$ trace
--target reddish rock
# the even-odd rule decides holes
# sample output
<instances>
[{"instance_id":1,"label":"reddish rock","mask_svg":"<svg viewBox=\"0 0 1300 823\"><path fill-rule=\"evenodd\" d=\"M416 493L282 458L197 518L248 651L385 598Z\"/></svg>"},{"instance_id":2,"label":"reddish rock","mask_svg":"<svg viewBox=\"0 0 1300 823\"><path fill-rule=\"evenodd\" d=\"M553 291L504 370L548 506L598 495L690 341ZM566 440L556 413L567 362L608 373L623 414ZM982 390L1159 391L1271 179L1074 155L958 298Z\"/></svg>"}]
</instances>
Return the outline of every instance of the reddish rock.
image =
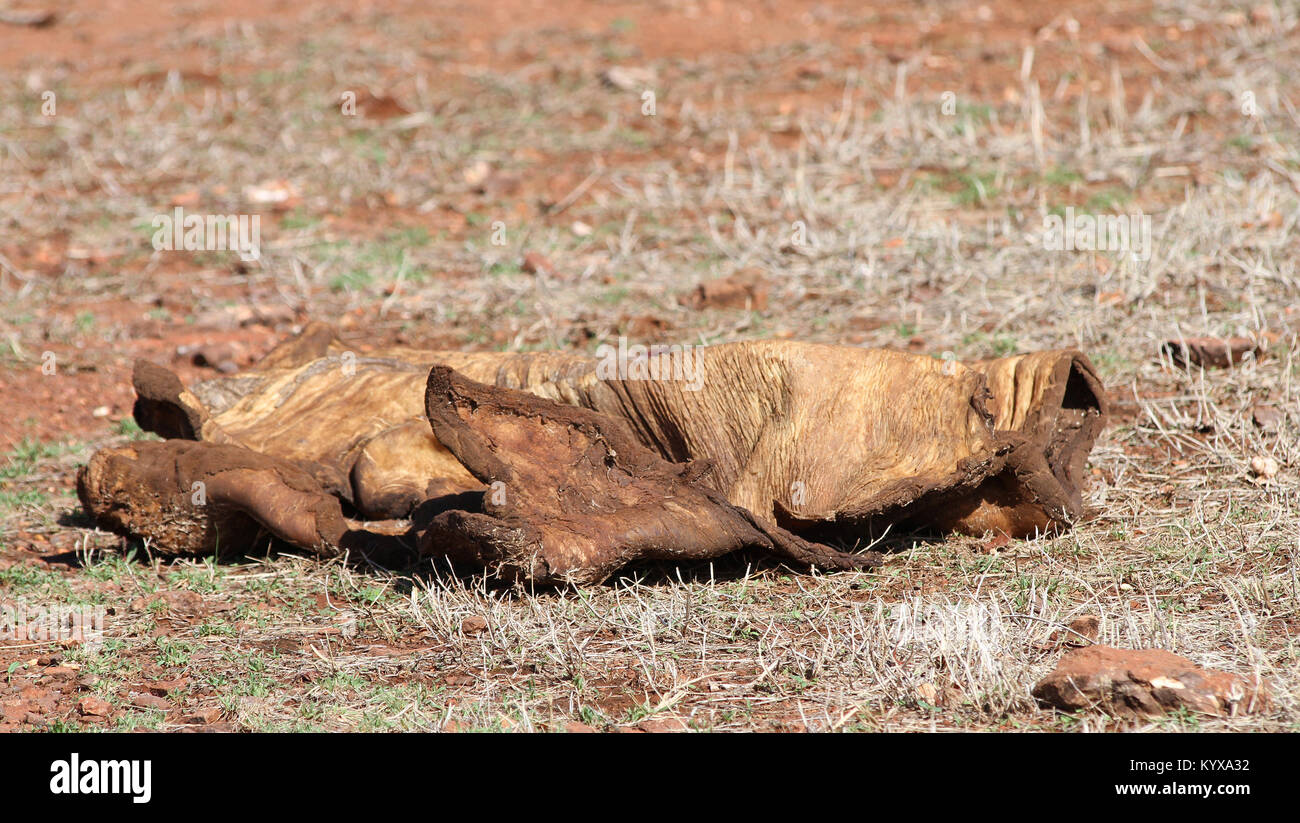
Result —
<instances>
[{"instance_id":1,"label":"reddish rock","mask_svg":"<svg viewBox=\"0 0 1300 823\"><path fill-rule=\"evenodd\" d=\"M641 315L637 316L623 315L622 322L630 339L648 341L659 340L664 333L673 327L668 321L653 315Z\"/></svg>"},{"instance_id":2,"label":"reddish rock","mask_svg":"<svg viewBox=\"0 0 1300 823\"><path fill-rule=\"evenodd\" d=\"M1012 542L1008 535L1003 532L999 532L983 544L980 548L981 553L987 554L991 554L1009 545Z\"/></svg>"},{"instance_id":3,"label":"reddish rock","mask_svg":"<svg viewBox=\"0 0 1300 823\"><path fill-rule=\"evenodd\" d=\"M723 309L730 308L763 311L767 308L769 288L767 281L755 272L733 274L725 278L703 282L691 291L678 297L682 305L698 310L708 308Z\"/></svg>"},{"instance_id":4,"label":"reddish rock","mask_svg":"<svg viewBox=\"0 0 1300 823\"><path fill-rule=\"evenodd\" d=\"M1083 615L1071 621L1068 626L1071 635L1065 639L1067 644L1072 645L1095 643L1099 637L1100 623L1099 617L1095 615Z\"/></svg>"},{"instance_id":5,"label":"reddish rock","mask_svg":"<svg viewBox=\"0 0 1300 823\"><path fill-rule=\"evenodd\" d=\"M548 258L537 252L529 252L523 257L522 270L526 273L532 274L555 275L555 270Z\"/></svg>"},{"instance_id":6,"label":"reddish rock","mask_svg":"<svg viewBox=\"0 0 1300 823\"><path fill-rule=\"evenodd\" d=\"M1200 668L1189 660L1164 650L1127 650L1097 645L1074 650L1065 654L1055 670L1034 687L1033 694L1041 703L1068 711L1095 708L1117 716L1157 717L1173 710L1184 709L1215 716L1229 716L1259 711L1266 703L1266 692L1244 678L1221 671Z\"/></svg>"},{"instance_id":7,"label":"reddish rock","mask_svg":"<svg viewBox=\"0 0 1300 823\"><path fill-rule=\"evenodd\" d=\"M463 620L460 627L462 633L468 635L475 635L484 632L488 629L488 621L484 618L480 616L472 616Z\"/></svg>"},{"instance_id":8,"label":"reddish rock","mask_svg":"<svg viewBox=\"0 0 1300 823\"><path fill-rule=\"evenodd\" d=\"M185 724L196 725L206 725L216 723L222 717L222 708L215 706L211 706L197 709L184 716L181 722Z\"/></svg>"},{"instance_id":9,"label":"reddish rock","mask_svg":"<svg viewBox=\"0 0 1300 823\"><path fill-rule=\"evenodd\" d=\"M873 315L855 315L847 319L846 324L846 328L853 331L871 332L882 328L886 325L886 321L881 317Z\"/></svg>"},{"instance_id":10,"label":"reddish rock","mask_svg":"<svg viewBox=\"0 0 1300 823\"><path fill-rule=\"evenodd\" d=\"M159 697L165 697L170 693L184 689L188 682L188 678L184 677L180 677L172 680L159 680L145 684L144 688L150 693Z\"/></svg>"},{"instance_id":11,"label":"reddish rock","mask_svg":"<svg viewBox=\"0 0 1300 823\"><path fill-rule=\"evenodd\" d=\"M48 690L37 686L29 686L21 691L19 695L25 701L25 707L27 711L39 713L48 713L56 710L58 697L60 692Z\"/></svg>"},{"instance_id":12,"label":"reddish rock","mask_svg":"<svg viewBox=\"0 0 1300 823\"><path fill-rule=\"evenodd\" d=\"M131 705L138 708L149 709L155 709L163 711L167 711L172 708L172 704L167 699L146 692L144 693L131 693L129 697Z\"/></svg>"},{"instance_id":13,"label":"reddish rock","mask_svg":"<svg viewBox=\"0 0 1300 823\"><path fill-rule=\"evenodd\" d=\"M356 94L355 101L356 114L365 118L380 120L386 120L404 116L411 113L411 109L395 98L383 92L377 93L369 89L363 88Z\"/></svg>"},{"instance_id":14,"label":"reddish rock","mask_svg":"<svg viewBox=\"0 0 1300 823\"><path fill-rule=\"evenodd\" d=\"M616 727L614 731L618 733L675 733L692 731L690 727L686 721L679 717L673 716L664 716L647 718L633 725L629 725Z\"/></svg>"},{"instance_id":15,"label":"reddish rock","mask_svg":"<svg viewBox=\"0 0 1300 823\"><path fill-rule=\"evenodd\" d=\"M105 700L93 695L87 695L78 702L77 707L79 714L86 717L107 717L112 711L111 705Z\"/></svg>"},{"instance_id":16,"label":"reddish rock","mask_svg":"<svg viewBox=\"0 0 1300 823\"><path fill-rule=\"evenodd\" d=\"M1196 366L1207 368L1224 368L1243 361L1248 355L1257 355L1263 353L1263 348L1253 339L1242 337L1223 338L1207 337L1198 337L1167 341L1163 346L1164 351L1169 354L1175 364L1181 367Z\"/></svg>"}]
</instances>

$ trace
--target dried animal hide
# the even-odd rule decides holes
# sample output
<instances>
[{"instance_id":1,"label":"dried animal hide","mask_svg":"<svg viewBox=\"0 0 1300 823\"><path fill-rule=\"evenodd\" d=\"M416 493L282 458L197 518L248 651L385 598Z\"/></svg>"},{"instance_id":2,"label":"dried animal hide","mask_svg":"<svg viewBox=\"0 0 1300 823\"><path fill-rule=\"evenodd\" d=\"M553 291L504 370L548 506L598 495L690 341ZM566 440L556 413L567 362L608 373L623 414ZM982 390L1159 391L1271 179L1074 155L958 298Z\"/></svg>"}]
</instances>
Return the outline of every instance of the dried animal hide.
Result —
<instances>
[{"instance_id":1,"label":"dried animal hide","mask_svg":"<svg viewBox=\"0 0 1300 823\"><path fill-rule=\"evenodd\" d=\"M618 419L513 390L487 386L463 378L443 365L430 371L425 396L428 424L448 453L489 489L484 494L451 496L417 508L408 521L361 522L344 518L341 502L296 462L233 444L178 439L100 450L80 474L78 488L84 506L103 527L149 539L159 551L202 555L249 546L264 532L288 543L327 556L346 550L387 565L420 557L446 557L460 566L486 569L502 578L541 584L597 583L632 560L703 560L743 549L762 551L800 566L842 570L878 565L878 553L850 554L806 541L735 506L696 479L709 469L702 463L672 464L640 444Z\"/></svg>"},{"instance_id":2,"label":"dried animal hide","mask_svg":"<svg viewBox=\"0 0 1300 823\"><path fill-rule=\"evenodd\" d=\"M966 365L896 352L781 341L736 343L691 350L684 374L680 351L644 358L612 375L597 358L560 353L445 353L392 349L361 356L349 350L325 326L313 325L246 372L185 388L167 369L138 362L136 416L142 427L164 436L246 449L293 467L366 521L409 517L428 499L483 490L490 474L454 447L423 400L432 365L446 366L463 378L585 409L670 464L704 460L710 468L688 481L693 493L713 492L719 502L744 510L756 527L852 541L885 524L979 533L992 529L1017 536L1064 528L1080 516L1084 464L1106 416L1105 394L1086 356L1074 351L1043 352ZM477 531L457 544L484 563L500 561L531 580L556 577L499 548ZM540 513L559 494L538 465L527 475L543 485L526 490L513 482L515 498ZM496 456L507 467L532 459L517 446L506 446ZM86 507L109 526L125 527L100 514L108 498ZM556 560L570 580L581 562ZM662 556L643 547L621 557ZM617 535L613 519L592 519ZM533 547L559 545L539 538ZM763 544L747 533L745 545Z\"/></svg>"},{"instance_id":3,"label":"dried animal hide","mask_svg":"<svg viewBox=\"0 0 1300 823\"><path fill-rule=\"evenodd\" d=\"M423 554L439 553L493 570L500 576L542 582L597 582L633 560L700 560L747 548L760 550L804 567L844 570L878 564L878 554L849 554L806 541L737 507L696 479L709 468L698 463L672 464L640 444L616 418L511 390L486 386L464 379L445 366L435 366L430 373L426 396L427 414L435 435L480 481L490 484L481 514L454 510L436 516L422 535Z\"/></svg>"}]
</instances>

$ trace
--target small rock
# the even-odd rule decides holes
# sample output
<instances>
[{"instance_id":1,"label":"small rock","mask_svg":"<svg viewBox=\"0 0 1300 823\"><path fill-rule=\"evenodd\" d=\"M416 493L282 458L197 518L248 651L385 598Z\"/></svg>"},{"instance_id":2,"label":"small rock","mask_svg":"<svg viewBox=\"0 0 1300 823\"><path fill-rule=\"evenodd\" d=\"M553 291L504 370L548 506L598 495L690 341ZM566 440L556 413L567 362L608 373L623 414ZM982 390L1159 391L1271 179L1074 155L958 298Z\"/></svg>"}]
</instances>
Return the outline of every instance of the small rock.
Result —
<instances>
[{"instance_id":1,"label":"small rock","mask_svg":"<svg viewBox=\"0 0 1300 823\"><path fill-rule=\"evenodd\" d=\"M1097 642L1099 636L1100 620L1097 615L1083 615L1071 621L1067 627L1072 631L1064 640L1069 645L1078 645Z\"/></svg>"},{"instance_id":2,"label":"small rock","mask_svg":"<svg viewBox=\"0 0 1300 823\"><path fill-rule=\"evenodd\" d=\"M570 228L572 233L578 237L589 237L593 232L593 228L588 224L582 221L574 221Z\"/></svg>"},{"instance_id":3,"label":"small rock","mask_svg":"<svg viewBox=\"0 0 1300 823\"><path fill-rule=\"evenodd\" d=\"M484 195L489 198L494 198L498 199L517 195L522 188L523 180L520 175L493 171L481 185L474 187L475 191Z\"/></svg>"},{"instance_id":4,"label":"small rock","mask_svg":"<svg viewBox=\"0 0 1300 823\"><path fill-rule=\"evenodd\" d=\"M265 305L249 303L242 303L235 306L225 306L204 312L196 316L194 325L198 328L208 328L220 330L226 330L260 324L268 326L293 322L295 316L292 309L284 305ZM178 346L177 355L184 356L198 350L198 346Z\"/></svg>"},{"instance_id":5,"label":"small rock","mask_svg":"<svg viewBox=\"0 0 1300 823\"><path fill-rule=\"evenodd\" d=\"M214 343L200 346L192 351L192 361L195 366L215 368L224 372L229 370L238 371L236 360L243 359L244 351L242 346L232 343Z\"/></svg>"},{"instance_id":6,"label":"small rock","mask_svg":"<svg viewBox=\"0 0 1300 823\"><path fill-rule=\"evenodd\" d=\"M1223 338L1207 337L1198 337L1167 341L1163 345L1163 349L1178 367L1197 366L1208 368L1224 368L1241 362L1249 356L1257 356L1263 352L1263 348L1253 339L1242 337Z\"/></svg>"},{"instance_id":7,"label":"small rock","mask_svg":"<svg viewBox=\"0 0 1300 823\"><path fill-rule=\"evenodd\" d=\"M681 718L669 716L650 718L639 723L635 726L639 731L649 733L676 733L690 731L689 725Z\"/></svg>"},{"instance_id":8,"label":"small rock","mask_svg":"<svg viewBox=\"0 0 1300 823\"><path fill-rule=\"evenodd\" d=\"M918 685L915 690L917 697L922 701L932 706L936 706L938 699L938 691L935 685L931 683L926 682Z\"/></svg>"},{"instance_id":9,"label":"small rock","mask_svg":"<svg viewBox=\"0 0 1300 823\"><path fill-rule=\"evenodd\" d=\"M466 635L476 635L487 631L489 623L483 616L471 616L463 620L460 626L461 632Z\"/></svg>"},{"instance_id":10,"label":"small rock","mask_svg":"<svg viewBox=\"0 0 1300 823\"><path fill-rule=\"evenodd\" d=\"M656 79L655 73L651 70L646 68L615 66L605 71L601 76L602 81L606 84L622 91L641 91L653 85Z\"/></svg>"},{"instance_id":11,"label":"small rock","mask_svg":"<svg viewBox=\"0 0 1300 823\"><path fill-rule=\"evenodd\" d=\"M110 407L106 405L102 405L93 409L91 414L93 418L103 418L108 417L111 413Z\"/></svg>"},{"instance_id":12,"label":"small rock","mask_svg":"<svg viewBox=\"0 0 1300 823\"><path fill-rule=\"evenodd\" d=\"M243 195L246 201L255 205L266 205L286 207L297 200L299 196L296 187L288 181L281 179L265 181L259 184L247 186L243 191Z\"/></svg>"},{"instance_id":13,"label":"small rock","mask_svg":"<svg viewBox=\"0 0 1300 823\"><path fill-rule=\"evenodd\" d=\"M112 706L106 700L94 695L88 695L80 699L77 705L77 710L82 716L93 717L107 717L112 711Z\"/></svg>"},{"instance_id":14,"label":"small rock","mask_svg":"<svg viewBox=\"0 0 1300 823\"><path fill-rule=\"evenodd\" d=\"M15 9L9 8L7 3L5 8L0 8L0 23L18 26L25 26L35 28L43 28L53 25L57 18L55 11L40 9Z\"/></svg>"},{"instance_id":15,"label":"small rock","mask_svg":"<svg viewBox=\"0 0 1300 823\"><path fill-rule=\"evenodd\" d=\"M846 327L851 330L869 332L875 331L885 326L886 324L885 320L878 316L874 315L856 315L848 318L846 322Z\"/></svg>"},{"instance_id":16,"label":"small rock","mask_svg":"<svg viewBox=\"0 0 1300 823\"><path fill-rule=\"evenodd\" d=\"M411 110L404 103L381 90L377 91L365 87L355 94L356 113L368 119L386 120L411 115Z\"/></svg>"},{"instance_id":17,"label":"small rock","mask_svg":"<svg viewBox=\"0 0 1300 823\"><path fill-rule=\"evenodd\" d=\"M194 725L205 725L217 722L221 717L223 712L220 707L212 706L197 709L189 713L182 718L181 722L185 724Z\"/></svg>"},{"instance_id":18,"label":"small rock","mask_svg":"<svg viewBox=\"0 0 1300 823\"><path fill-rule=\"evenodd\" d=\"M186 191L177 193L170 198L169 205L173 207L181 206L187 209L196 206L201 202L202 196L199 190L195 189L191 189Z\"/></svg>"},{"instance_id":19,"label":"small rock","mask_svg":"<svg viewBox=\"0 0 1300 823\"><path fill-rule=\"evenodd\" d=\"M480 159L476 161L462 171L462 176L464 180L469 186L477 188L481 186L488 178L493 171L486 161Z\"/></svg>"},{"instance_id":20,"label":"small rock","mask_svg":"<svg viewBox=\"0 0 1300 823\"><path fill-rule=\"evenodd\" d=\"M548 258L537 252L529 252L523 257L522 269L525 273L534 274L551 275L555 275L555 270Z\"/></svg>"},{"instance_id":21,"label":"small rock","mask_svg":"<svg viewBox=\"0 0 1300 823\"><path fill-rule=\"evenodd\" d=\"M1275 478L1279 471L1279 465L1274 458L1265 456L1257 456L1252 458L1249 465L1251 474L1255 477L1266 481Z\"/></svg>"},{"instance_id":22,"label":"small rock","mask_svg":"<svg viewBox=\"0 0 1300 823\"><path fill-rule=\"evenodd\" d=\"M570 721L564 724L563 729L564 733L598 733L597 729L577 721Z\"/></svg>"},{"instance_id":23,"label":"small rock","mask_svg":"<svg viewBox=\"0 0 1300 823\"><path fill-rule=\"evenodd\" d=\"M679 297L679 303L694 309L715 308L730 308L763 311L767 309L769 288L767 281L757 273L737 273L737 274L699 284L695 289Z\"/></svg>"},{"instance_id":24,"label":"small rock","mask_svg":"<svg viewBox=\"0 0 1300 823\"><path fill-rule=\"evenodd\" d=\"M184 677L180 677L172 680L160 680L147 683L144 686L150 693L159 697L165 697L170 693L179 691L185 688L188 682L188 678Z\"/></svg>"},{"instance_id":25,"label":"small rock","mask_svg":"<svg viewBox=\"0 0 1300 823\"><path fill-rule=\"evenodd\" d=\"M1004 532L1000 532L979 547L982 554L991 554L1009 545L1011 541L1009 536Z\"/></svg>"},{"instance_id":26,"label":"small rock","mask_svg":"<svg viewBox=\"0 0 1300 823\"><path fill-rule=\"evenodd\" d=\"M129 701L133 707L147 709L155 709L165 711L172 709L172 703L164 698L147 692L143 693L138 693L132 692L129 696Z\"/></svg>"},{"instance_id":27,"label":"small rock","mask_svg":"<svg viewBox=\"0 0 1300 823\"><path fill-rule=\"evenodd\" d=\"M1064 655L1055 670L1036 684L1032 693L1043 704L1067 711L1095 708L1117 716L1158 717L1171 710L1186 709L1207 715L1228 716L1259 711L1266 703L1265 691L1239 676L1215 670L1200 668L1189 660L1164 650L1125 650L1107 646L1095 645L1069 651Z\"/></svg>"},{"instance_id":28,"label":"small rock","mask_svg":"<svg viewBox=\"0 0 1300 823\"><path fill-rule=\"evenodd\" d=\"M234 724L227 722L219 722L206 725L189 724L181 727L177 730L182 733L218 733L227 734L232 733L237 730Z\"/></svg>"},{"instance_id":29,"label":"small rock","mask_svg":"<svg viewBox=\"0 0 1300 823\"><path fill-rule=\"evenodd\" d=\"M1252 407L1252 420L1255 426L1265 431L1275 431L1280 425L1284 416L1282 412L1273 405L1261 404Z\"/></svg>"},{"instance_id":30,"label":"small rock","mask_svg":"<svg viewBox=\"0 0 1300 823\"><path fill-rule=\"evenodd\" d=\"M662 318L652 315L641 315L633 317L625 314L621 320L629 339L644 340L654 340L660 338L663 333L668 331L672 328L671 324Z\"/></svg>"},{"instance_id":31,"label":"small rock","mask_svg":"<svg viewBox=\"0 0 1300 823\"><path fill-rule=\"evenodd\" d=\"M826 66L820 63L810 62L799 66L796 70L796 74L800 79L811 80L817 80L823 78L826 74Z\"/></svg>"}]
</instances>

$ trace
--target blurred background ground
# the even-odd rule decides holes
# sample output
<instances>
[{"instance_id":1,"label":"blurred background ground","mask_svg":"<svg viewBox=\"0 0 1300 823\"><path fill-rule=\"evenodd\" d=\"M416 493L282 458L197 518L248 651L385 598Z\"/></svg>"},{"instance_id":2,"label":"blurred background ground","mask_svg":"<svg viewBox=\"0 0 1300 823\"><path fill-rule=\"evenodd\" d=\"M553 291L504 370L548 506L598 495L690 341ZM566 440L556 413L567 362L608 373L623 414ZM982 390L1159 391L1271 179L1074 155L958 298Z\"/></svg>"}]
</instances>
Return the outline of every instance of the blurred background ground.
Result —
<instances>
[{"instance_id":1,"label":"blurred background ground","mask_svg":"<svg viewBox=\"0 0 1300 823\"><path fill-rule=\"evenodd\" d=\"M1294 78L1300 70L1298 3L768 2L367 3L347 10L316 2L22 2L11 7L54 11L50 26L0 26L0 596L32 602L91 603L111 608L104 647L0 645L2 728L455 729L723 729L1134 728L1138 723L1039 710L1027 691L1060 656L1058 623L1095 613L1108 643L1162 647L1275 685L1275 708L1249 719L1169 718L1173 728L1294 729L1298 715L1297 333L1300 329L1300 124ZM141 436L130 419L132 360L150 357L193 381L251 363L309 319L332 320L359 350L397 342L434 348L594 350L601 342L700 343L779 337L979 358L1041 348L1082 347L1110 388L1116 414L1092 457L1091 519L1064 537L1027 541L898 539L882 572L809 579L741 558L723 568L647 569L586 593L527 594L416 573L389 575L283 557L237 563L163 562L144 547L88 528L77 512L74 473L95 448ZM1066 210L1153 216L1153 256L1139 264L1116 252L1045 252L1042 218ZM246 264L231 252L154 251L152 218L178 206L195 213L261 214L262 259ZM1226 370L1181 370L1158 355L1161 341L1183 335L1244 335L1259 341L1261 355ZM734 276L752 285L734 302L685 300L701 283ZM1270 479L1249 471L1251 458L1272 457L1280 471Z\"/></svg>"}]
</instances>

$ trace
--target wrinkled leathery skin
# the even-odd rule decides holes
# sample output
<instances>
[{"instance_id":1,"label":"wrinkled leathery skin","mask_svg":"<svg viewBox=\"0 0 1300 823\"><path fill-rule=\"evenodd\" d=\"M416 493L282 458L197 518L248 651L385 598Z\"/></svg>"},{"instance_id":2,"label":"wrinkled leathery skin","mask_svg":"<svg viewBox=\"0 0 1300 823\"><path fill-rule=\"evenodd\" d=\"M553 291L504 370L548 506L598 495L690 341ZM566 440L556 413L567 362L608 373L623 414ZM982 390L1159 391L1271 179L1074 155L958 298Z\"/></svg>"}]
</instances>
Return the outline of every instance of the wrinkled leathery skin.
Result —
<instances>
[{"instance_id":1,"label":"wrinkled leathery skin","mask_svg":"<svg viewBox=\"0 0 1300 823\"><path fill-rule=\"evenodd\" d=\"M315 323L248 372L195 385L190 398L211 410L201 439L228 440L298 462L368 519L403 517L430 495L482 490L482 485L433 437L419 436L425 374L432 362L442 362L472 380L516 389L606 413L627 423L639 441L670 461L708 460L714 468L705 482L759 517L797 531L856 539L882 525L979 534L991 530L1021 536L1064 528L1081 516L1086 457L1106 420L1106 395L1085 355L1074 351L1041 352L966 365L903 353L784 341L755 341L696 349L702 379L696 392L679 380L600 379L595 358L565 353L440 353L393 348L350 360L354 375L344 374L347 352L326 326Z\"/></svg>"},{"instance_id":2,"label":"wrinkled leathery skin","mask_svg":"<svg viewBox=\"0 0 1300 823\"><path fill-rule=\"evenodd\" d=\"M697 349L698 382L599 375L597 359L568 353L444 353L391 349L355 356L323 324L313 324L246 372L185 387L168 369L141 361L134 372L140 426L181 442L224 446L251 464L216 483L218 506L194 520L177 495L196 475L197 450L166 470L143 444L106 453L87 468L86 509L110 527L150 536L181 551L205 551L245 535L288 533L290 542L313 551L359 550L371 557L407 558L417 551L460 553L469 564L515 562L521 578L598 577L566 571L606 565L559 557L537 525L565 512L566 501L508 496L502 509L485 492L494 475L453 444L457 423L449 418L433 425L427 406L430 365L438 361L468 381L459 394L472 397L478 384L520 390L553 403L544 425L527 404L475 423L519 430L519 416L535 421L522 429L539 436L559 425L564 406L602 415L599 428L609 428L682 475L666 480L716 494L764 530L779 526L806 537L852 542L884 526L980 534L992 530L1020 536L1062 529L1081 517L1087 455L1106 421L1106 394L1085 355L1072 351L1039 352L966 365L903 353L782 341L729 344ZM292 474L291 489L323 495L361 519L346 528L323 528L316 539L293 523L261 523L246 487L269 488ZM545 470L529 463L538 444L518 440L497 457L540 489L556 486ZM638 531L619 538L652 554L663 550ZM616 534L623 520L588 511L583 517ZM547 550L534 554L547 568L520 562L522 542ZM670 495L659 512L675 529L682 524ZM440 550L428 540L435 510L442 512ZM144 498L112 477L141 475ZM487 508L426 503L481 498ZM208 533L203 523L220 525L220 537ZM625 499L610 499L615 511L627 508ZM524 457L518 467L504 458L512 453Z\"/></svg>"},{"instance_id":3,"label":"wrinkled leathery skin","mask_svg":"<svg viewBox=\"0 0 1300 823\"><path fill-rule=\"evenodd\" d=\"M334 554L346 526L338 499L325 493L308 473L291 463L236 446L180 440L146 442L98 451L78 474L78 493L84 508L103 528L148 539L163 553L186 554L242 553L264 536L273 536L305 549L324 554Z\"/></svg>"},{"instance_id":4,"label":"wrinkled leathery skin","mask_svg":"<svg viewBox=\"0 0 1300 823\"><path fill-rule=\"evenodd\" d=\"M764 551L801 566L828 569L864 568L880 562L876 554L852 555L807 542L726 502L719 494L696 484L699 466L670 464L640 445L617 419L514 391L474 384L442 366L430 372L426 398L432 430L474 475L489 485L481 512L455 509L407 522L351 523L343 517L339 500L324 491L314 477L292 463L241 447L177 439L99 451L79 475L78 489L84 506L102 527L149 539L160 552L202 554L250 547L265 535L324 556L346 551L390 565L422 556L446 557L463 567L486 569L501 577L538 584L597 583L627 563L644 559L707 559L745 548Z\"/></svg>"},{"instance_id":5,"label":"wrinkled leathery skin","mask_svg":"<svg viewBox=\"0 0 1300 823\"><path fill-rule=\"evenodd\" d=\"M442 365L431 369L426 391L426 411L434 434L487 487L482 513L450 510L435 517L425 533L426 554L447 554L451 559L491 568L499 575L539 583L595 583L630 562L640 560L703 560L746 548L762 551L801 566L840 570L876 566L881 560L875 553L853 555L808 542L727 502L720 494L697 482L702 466L670 463L640 444L623 423L616 418L523 393L474 383Z\"/></svg>"},{"instance_id":6,"label":"wrinkled leathery skin","mask_svg":"<svg viewBox=\"0 0 1300 823\"><path fill-rule=\"evenodd\" d=\"M1081 353L1067 350L1026 354L975 363L972 367L985 375L991 397L989 404L995 429L1006 432L1014 445L1002 474L990 478L966 498L954 503L953 513L965 512L951 520L950 528L976 534L991 530L1020 535L1061 531L1083 516L1082 491L1086 485L1086 459L1104 426L1110 409L1105 390L1090 361ZM1004 504L1000 512L986 501L1006 498L1019 488L1020 507Z\"/></svg>"}]
</instances>

